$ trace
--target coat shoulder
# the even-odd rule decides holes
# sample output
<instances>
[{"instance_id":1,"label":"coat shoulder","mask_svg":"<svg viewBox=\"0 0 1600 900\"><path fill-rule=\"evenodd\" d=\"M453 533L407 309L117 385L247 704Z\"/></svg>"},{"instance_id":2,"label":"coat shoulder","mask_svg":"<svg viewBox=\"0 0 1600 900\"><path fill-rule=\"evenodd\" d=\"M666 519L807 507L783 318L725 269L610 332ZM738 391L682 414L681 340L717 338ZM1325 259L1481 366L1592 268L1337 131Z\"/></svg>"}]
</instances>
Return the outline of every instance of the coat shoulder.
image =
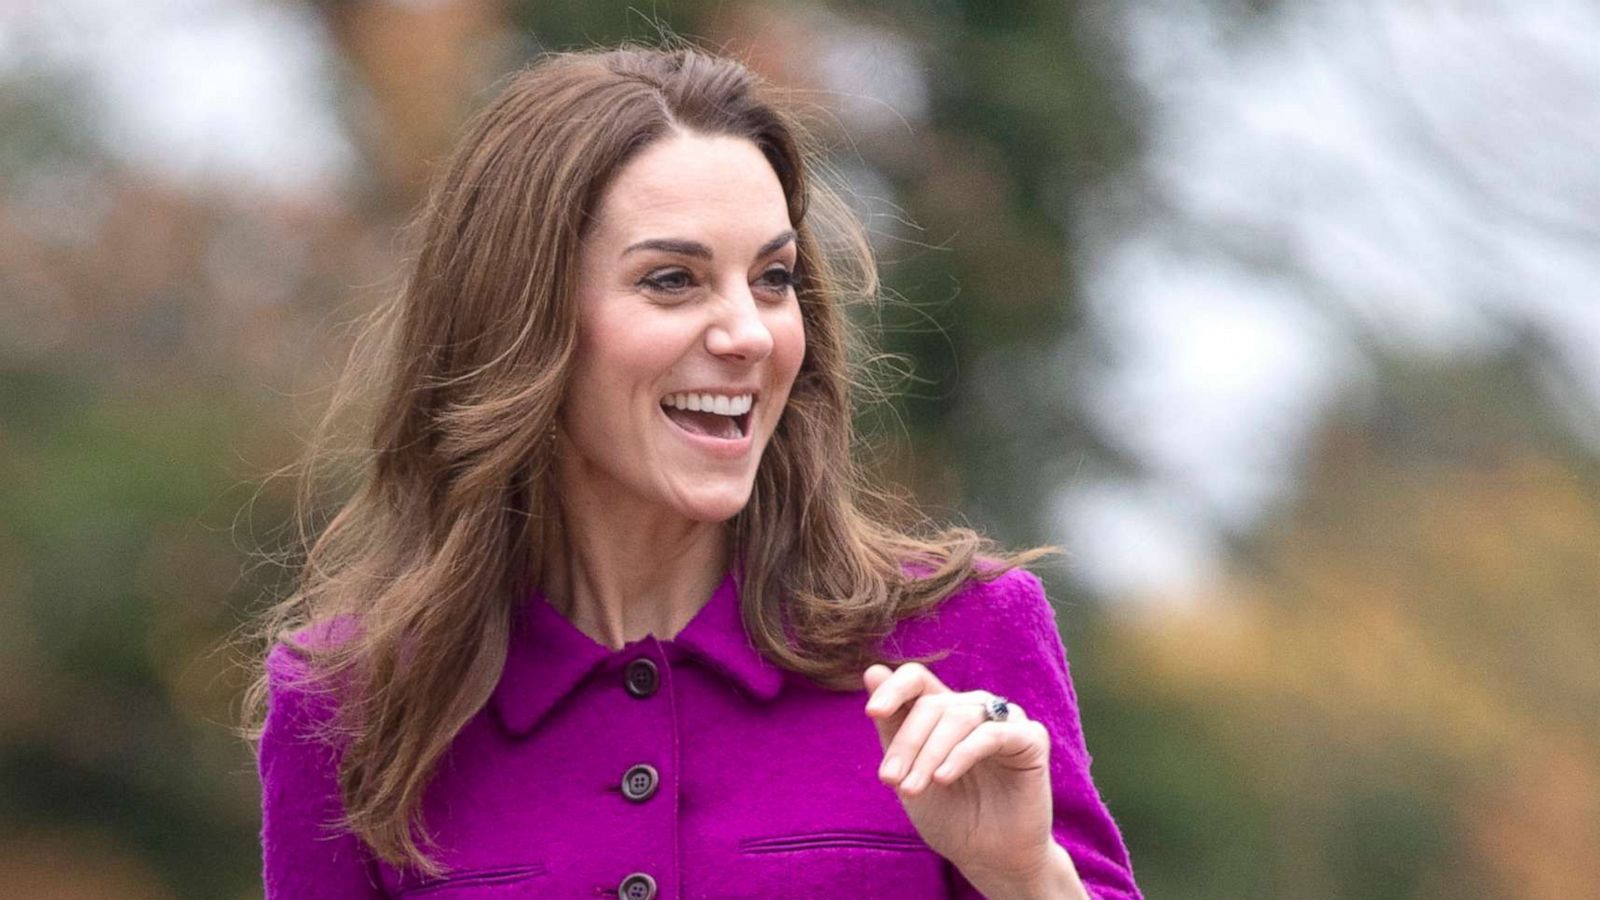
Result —
<instances>
[{"instance_id":1,"label":"coat shoulder","mask_svg":"<svg viewBox=\"0 0 1600 900\"><path fill-rule=\"evenodd\" d=\"M979 565L981 574L972 578L928 610L898 623L883 645L886 653L912 656L949 651L950 657L976 662L986 659L1003 659L1006 648L1014 648L1020 643L1047 643L1058 640L1055 614L1039 578L1027 569L1013 568L994 575L997 563Z\"/></svg>"},{"instance_id":2,"label":"coat shoulder","mask_svg":"<svg viewBox=\"0 0 1600 900\"><path fill-rule=\"evenodd\" d=\"M330 720L334 712L337 693L335 686L320 677L313 660L314 653L346 642L357 634L354 617L341 616L308 625L291 632L276 642L267 654L264 665L267 676L269 707L293 710L294 718L314 722Z\"/></svg>"}]
</instances>

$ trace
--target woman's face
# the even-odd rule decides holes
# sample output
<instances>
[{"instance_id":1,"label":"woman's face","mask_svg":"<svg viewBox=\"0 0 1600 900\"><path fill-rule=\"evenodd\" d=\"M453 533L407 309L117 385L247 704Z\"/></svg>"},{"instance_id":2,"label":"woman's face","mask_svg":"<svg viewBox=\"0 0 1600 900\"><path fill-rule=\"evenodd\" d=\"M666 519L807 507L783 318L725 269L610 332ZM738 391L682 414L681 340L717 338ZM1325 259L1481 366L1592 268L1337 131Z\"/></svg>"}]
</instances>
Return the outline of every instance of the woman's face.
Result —
<instances>
[{"instance_id":1,"label":"woman's face","mask_svg":"<svg viewBox=\"0 0 1600 900\"><path fill-rule=\"evenodd\" d=\"M783 191L773 169L753 143L740 138L679 133L651 144L623 167L601 197L597 219L581 249L578 276L579 348L562 411L561 479L563 492L636 509L660 508L697 521L723 521L737 514L749 500L760 458L780 418L806 349L803 324L792 281L797 249Z\"/></svg>"}]
</instances>

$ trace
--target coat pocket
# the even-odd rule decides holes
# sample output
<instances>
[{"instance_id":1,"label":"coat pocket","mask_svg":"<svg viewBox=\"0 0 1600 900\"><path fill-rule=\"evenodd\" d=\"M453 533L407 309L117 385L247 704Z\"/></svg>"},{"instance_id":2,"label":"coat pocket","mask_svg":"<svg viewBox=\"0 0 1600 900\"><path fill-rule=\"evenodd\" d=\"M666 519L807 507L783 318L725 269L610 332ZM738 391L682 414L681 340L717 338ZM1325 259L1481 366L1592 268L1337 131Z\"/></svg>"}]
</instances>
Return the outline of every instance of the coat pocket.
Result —
<instances>
[{"instance_id":1,"label":"coat pocket","mask_svg":"<svg viewBox=\"0 0 1600 900\"><path fill-rule=\"evenodd\" d=\"M887 829L832 828L745 837L739 840L737 859L726 865L700 891L687 894L696 897L760 897L764 900L812 900L816 898L849 897L853 900L901 900L912 897L942 897L948 895L944 861L916 834Z\"/></svg>"},{"instance_id":2,"label":"coat pocket","mask_svg":"<svg viewBox=\"0 0 1600 900\"><path fill-rule=\"evenodd\" d=\"M865 830L827 830L740 839L739 848L744 853L777 853L819 849L866 849L907 852L931 852L919 835Z\"/></svg>"},{"instance_id":3,"label":"coat pocket","mask_svg":"<svg viewBox=\"0 0 1600 900\"><path fill-rule=\"evenodd\" d=\"M493 898L510 898L527 896L526 892L546 875L546 868L542 863L518 866L465 870L402 888L395 896L405 898L426 898L430 900L489 900Z\"/></svg>"}]
</instances>

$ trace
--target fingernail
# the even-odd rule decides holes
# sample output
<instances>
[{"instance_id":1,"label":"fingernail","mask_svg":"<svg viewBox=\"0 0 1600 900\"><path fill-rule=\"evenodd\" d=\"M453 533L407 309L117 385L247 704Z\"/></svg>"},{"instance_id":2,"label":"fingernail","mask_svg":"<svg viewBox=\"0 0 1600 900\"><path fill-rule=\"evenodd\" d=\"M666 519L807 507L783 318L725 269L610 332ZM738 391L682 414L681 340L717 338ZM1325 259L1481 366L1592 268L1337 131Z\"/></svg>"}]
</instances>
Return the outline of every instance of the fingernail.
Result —
<instances>
[{"instance_id":1,"label":"fingernail","mask_svg":"<svg viewBox=\"0 0 1600 900\"><path fill-rule=\"evenodd\" d=\"M885 763L884 770L884 776L890 779L898 779L904 768L904 763L898 758L891 758Z\"/></svg>"},{"instance_id":2,"label":"fingernail","mask_svg":"<svg viewBox=\"0 0 1600 900\"><path fill-rule=\"evenodd\" d=\"M902 784L902 788L908 791L916 791L921 789L925 782L925 777L920 773L914 773L908 776Z\"/></svg>"}]
</instances>

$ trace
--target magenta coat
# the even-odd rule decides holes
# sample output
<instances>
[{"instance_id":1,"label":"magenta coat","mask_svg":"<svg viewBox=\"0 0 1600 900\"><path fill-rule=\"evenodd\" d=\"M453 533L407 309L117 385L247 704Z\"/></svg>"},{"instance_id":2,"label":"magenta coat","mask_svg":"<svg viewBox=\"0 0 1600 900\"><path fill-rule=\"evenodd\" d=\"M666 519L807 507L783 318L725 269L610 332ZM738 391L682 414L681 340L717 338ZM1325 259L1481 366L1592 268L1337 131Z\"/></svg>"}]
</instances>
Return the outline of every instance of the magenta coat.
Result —
<instances>
[{"instance_id":1,"label":"magenta coat","mask_svg":"<svg viewBox=\"0 0 1600 900\"><path fill-rule=\"evenodd\" d=\"M424 798L426 821L452 874L432 881L374 860L354 835L320 830L339 813L335 752L304 738L306 724L327 714L326 702L287 683L301 664L282 644L269 657L270 707L260 751L266 900L404 897L450 900L537 897L673 900L680 898L979 898L957 869L924 844L891 788L876 778L883 751L873 720L865 714L866 691L832 692L769 664L751 645L740 622L737 581L730 573L694 619L671 641L648 636L613 652L582 633L535 592L518 622L503 675L490 701L458 735ZM1055 834L1095 898L1138 898L1124 842L1093 784L1075 696L1052 609L1036 576L1018 569L988 584L972 583L929 615L902 622L881 647L913 654L948 647L951 655L928 666L953 691L985 689L1009 698L1050 730Z\"/></svg>"}]
</instances>

